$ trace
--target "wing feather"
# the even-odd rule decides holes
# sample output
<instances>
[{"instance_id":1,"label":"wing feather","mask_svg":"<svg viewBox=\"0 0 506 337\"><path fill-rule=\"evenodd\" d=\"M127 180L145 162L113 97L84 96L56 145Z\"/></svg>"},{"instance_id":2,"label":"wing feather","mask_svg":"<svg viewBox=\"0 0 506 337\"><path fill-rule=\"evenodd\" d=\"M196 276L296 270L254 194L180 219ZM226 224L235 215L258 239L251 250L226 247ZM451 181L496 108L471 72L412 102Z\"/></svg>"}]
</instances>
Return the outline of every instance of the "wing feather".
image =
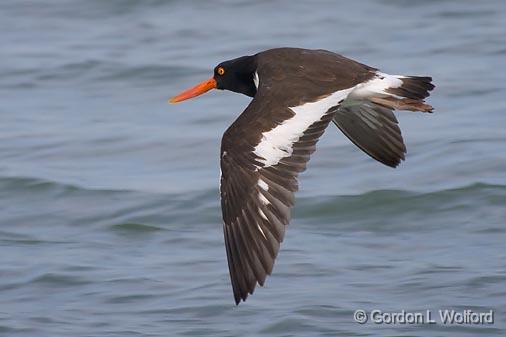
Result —
<instances>
[{"instance_id":1,"label":"wing feather","mask_svg":"<svg viewBox=\"0 0 506 337\"><path fill-rule=\"evenodd\" d=\"M236 304L247 298L248 294L252 294L257 283L263 285L266 278L271 272L288 224L291 217L291 208L294 204L294 194L298 189L297 177L300 172L304 171L317 142L332 118L334 111L328 111L325 115L312 123L299 138L291 143L291 153L273 165L267 166L253 152L255 139L239 136L242 132L237 131L246 127L261 126L265 122L260 118L246 121L250 124L245 126L245 119L240 116L223 135L221 152L221 192L225 239L231 281ZM294 115L282 110L279 115L286 116ZM248 109L253 105L254 99L243 115L248 113ZM261 133L255 140L261 142ZM283 119L279 118L279 124L283 123Z\"/></svg>"},{"instance_id":2,"label":"wing feather","mask_svg":"<svg viewBox=\"0 0 506 337\"><path fill-rule=\"evenodd\" d=\"M333 117L333 122L353 143L373 158L391 167L396 167L405 157L406 149L397 120L391 109L366 100L353 101L349 104L344 103L338 108L336 113Z\"/></svg>"}]
</instances>

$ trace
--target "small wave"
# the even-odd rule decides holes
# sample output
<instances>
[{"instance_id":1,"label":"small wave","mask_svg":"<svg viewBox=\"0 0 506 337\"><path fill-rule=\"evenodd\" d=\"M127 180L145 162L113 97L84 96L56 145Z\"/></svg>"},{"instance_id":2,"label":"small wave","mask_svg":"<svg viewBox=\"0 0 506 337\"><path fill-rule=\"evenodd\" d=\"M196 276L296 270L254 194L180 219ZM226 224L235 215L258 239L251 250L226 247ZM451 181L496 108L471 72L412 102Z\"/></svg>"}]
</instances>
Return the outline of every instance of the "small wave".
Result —
<instances>
[{"instance_id":1,"label":"small wave","mask_svg":"<svg viewBox=\"0 0 506 337\"><path fill-rule=\"evenodd\" d=\"M131 66L129 65L116 65L113 67L109 67L104 75L102 74L96 79L101 80L108 80L113 81L124 80L145 81L147 80L152 81L163 82L170 78L174 79L179 77L188 76L194 73L198 73L197 68L192 68L180 66L150 65Z\"/></svg>"},{"instance_id":2,"label":"small wave","mask_svg":"<svg viewBox=\"0 0 506 337\"><path fill-rule=\"evenodd\" d=\"M174 79L198 73L202 70L193 67L177 66L171 66L156 64L151 64L131 65L108 60L101 60L91 59L77 62L66 63L52 68L30 68L13 71L2 72L2 82L0 82L0 87L11 88L16 88L26 86L31 87L53 85L59 85L71 82L89 82L95 85L103 81L114 82L128 80L129 83L142 84L162 83L166 82L168 78Z\"/></svg>"},{"instance_id":3,"label":"small wave","mask_svg":"<svg viewBox=\"0 0 506 337\"><path fill-rule=\"evenodd\" d=\"M171 194L169 193L160 193L159 191L139 190L124 188L109 188L97 186L97 187L86 186L74 183L70 183L37 177L15 176L0 176L0 189L7 191L25 191L42 192L46 191L49 192L53 191L62 192L84 192L108 194L115 193L136 193L143 194L164 195L166 196Z\"/></svg>"},{"instance_id":4,"label":"small wave","mask_svg":"<svg viewBox=\"0 0 506 337\"><path fill-rule=\"evenodd\" d=\"M61 182L42 178L13 176L8 177L0 177L0 188L4 191L28 191L32 192L65 194L70 193L87 193L85 192L96 193L110 194L113 193L127 193L136 192L138 191L128 190L86 187L85 186L72 183Z\"/></svg>"},{"instance_id":5,"label":"small wave","mask_svg":"<svg viewBox=\"0 0 506 337\"><path fill-rule=\"evenodd\" d=\"M506 186L480 183L475 183L460 188L448 189L433 192L423 193L398 190L385 190L371 191L357 196L338 196L301 199L295 209L295 218L307 223L349 223L352 227L357 221L362 222L367 221L373 227L375 222L385 223L385 219L390 219L390 222L402 223L402 219L425 218L429 214L440 212L446 215L453 213L457 216L463 213L471 214L476 207L499 206L506 204Z\"/></svg>"},{"instance_id":6,"label":"small wave","mask_svg":"<svg viewBox=\"0 0 506 337\"><path fill-rule=\"evenodd\" d=\"M74 190L78 190L82 188L75 185L57 182L38 178L26 177L0 177L0 187L5 190L15 190L19 189L28 190L46 190L51 189Z\"/></svg>"},{"instance_id":7,"label":"small wave","mask_svg":"<svg viewBox=\"0 0 506 337\"><path fill-rule=\"evenodd\" d=\"M113 304L133 304L141 302L139 301L143 301L160 298L159 297L159 295L153 294L129 294L131 295L117 296L113 296L106 299L105 300L106 303Z\"/></svg>"},{"instance_id":8,"label":"small wave","mask_svg":"<svg viewBox=\"0 0 506 337\"><path fill-rule=\"evenodd\" d=\"M29 283L35 284L39 284L49 286L59 287L66 286L79 286L84 285L90 283L90 282L80 277L69 275L53 273L46 273L32 279Z\"/></svg>"},{"instance_id":9,"label":"small wave","mask_svg":"<svg viewBox=\"0 0 506 337\"><path fill-rule=\"evenodd\" d=\"M48 245L52 246L56 245L67 244L70 242L66 241L56 240L40 239L35 236L26 234L17 233L5 230L0 230L0 242L9 245L22 245L27 246Z\"/></svg>"},{"instance_id":10,"label":"small wave","mask_svg":"<svg viewBox=\"0 0 506 337\"><path fill-rule=\"evenodd\" d=\"M159 231L163 230L163 228L152 225L143 224L139 223L123 223L121 224L115 224L110 226L110 227L113 231L132 232L138 233L139 232L150 232Z\"/></svg>"}]
</instances>

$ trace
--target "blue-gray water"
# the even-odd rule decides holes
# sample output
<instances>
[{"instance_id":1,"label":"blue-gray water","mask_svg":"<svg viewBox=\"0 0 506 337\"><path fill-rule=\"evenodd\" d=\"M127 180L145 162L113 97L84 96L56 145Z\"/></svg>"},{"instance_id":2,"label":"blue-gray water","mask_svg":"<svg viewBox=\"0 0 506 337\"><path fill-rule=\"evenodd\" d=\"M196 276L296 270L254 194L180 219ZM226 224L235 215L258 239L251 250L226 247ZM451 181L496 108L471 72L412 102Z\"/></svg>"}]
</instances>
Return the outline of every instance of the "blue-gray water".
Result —
<instances>
[{"instance_id":1,"label":"blue-gray water","mask_svg":"<svg viewBox=\"0 0 506 337\"><path fill-rule=\"evenodd\" d=\"M219 1L49 0L45 1L9 0L0 2L0 336L328 336L506 336L506 1L413 1L409 0L329 1ZM165 102L173 94L210 76L212 67L220 61L278 46L321 48L339 52L390 73L432 75L437 87L428 101L435 107L434 115L408 112L398 113L408 150L407 160L396 170L382 166L356 148L331 125L301 180L295 212L272 276L243 305L234 306L224 250L218 190L218 151L222 133L248 103L249 98L226 92L215 92L172 107ZM448 309L496 312L494 325L400 325L355 324L355 309L422 312Z\"/></svg>"}]
</instances>

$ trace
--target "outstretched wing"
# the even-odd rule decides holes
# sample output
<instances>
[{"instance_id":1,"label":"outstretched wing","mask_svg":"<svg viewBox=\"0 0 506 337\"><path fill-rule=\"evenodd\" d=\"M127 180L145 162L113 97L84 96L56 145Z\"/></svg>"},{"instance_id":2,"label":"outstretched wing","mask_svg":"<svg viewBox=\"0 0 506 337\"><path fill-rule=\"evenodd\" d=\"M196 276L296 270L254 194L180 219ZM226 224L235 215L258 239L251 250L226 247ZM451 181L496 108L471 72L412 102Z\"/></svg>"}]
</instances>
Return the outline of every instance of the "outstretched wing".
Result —
<instances>
[{"instance_id":1,"label":"outstretched wing","mask_svg":"<svg viewBox=\"0 0 506 337\"><path fill-rule=\"evenodd\" d=\"M398 123L392 109L364 99L355 101L345 100L334 116L333 121L336 126L357 146L373 158L391 167L396 167L405 157L406 150Z\"/></svg>"},{"instance_id":2,"label":"outstretched wing","mask_svg":"<svg viewBox=\"0 0 506 337\"><path fill-rule=\"evenodd\" d=\"M224 235L230 276L236 305L253 292L257 283L263 285L266 278L271 272L285 232L285 227L290 221L291 208L294 203L294 192L298 191L297 175L304 170L317 142L334 115L336 105L347 93L334 93L316 103L307 103L298 107L279 107L277 103L265 97L261 100L254 99L243 114L230 127L223 136L221 150L221 201L224 224Z\"/></svg>"}]
</instances>

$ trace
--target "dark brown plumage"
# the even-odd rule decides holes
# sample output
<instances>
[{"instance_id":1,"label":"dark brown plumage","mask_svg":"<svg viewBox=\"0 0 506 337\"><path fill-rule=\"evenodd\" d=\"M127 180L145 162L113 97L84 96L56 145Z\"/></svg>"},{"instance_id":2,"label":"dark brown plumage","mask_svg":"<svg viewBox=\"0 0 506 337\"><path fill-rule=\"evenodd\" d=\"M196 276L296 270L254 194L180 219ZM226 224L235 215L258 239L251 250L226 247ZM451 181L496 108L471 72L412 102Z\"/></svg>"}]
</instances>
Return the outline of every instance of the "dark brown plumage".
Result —
<instances>
[{"instance_id":1,"label":"dark brown plumage","mask_svg":"<svg viewBox=\"0 0 506 337\"><path fill-rule=\"evenodd\" d=\"M221 147L221 201L225 244L234 297L236 304L253 292L257 283L263 285L267 275L271 274L276 257L291 215L291 208L294 203L294 194L298 189L297 177L300 172L304 171L319 139L331 121L356 145L373 158L391 167L396 167L405 157L406 149L396 117L393 113L394 109L431 112L433 108L423 101L434 87L430 77L400 76L384 74L376 69L328 51L290 48L278 48L224 62L216 67L212 78L173 98L170 102L177 102L200 94L212 88L226 89L254 97L247 108L225 132Z\"/></svg>"}]
</instances>

